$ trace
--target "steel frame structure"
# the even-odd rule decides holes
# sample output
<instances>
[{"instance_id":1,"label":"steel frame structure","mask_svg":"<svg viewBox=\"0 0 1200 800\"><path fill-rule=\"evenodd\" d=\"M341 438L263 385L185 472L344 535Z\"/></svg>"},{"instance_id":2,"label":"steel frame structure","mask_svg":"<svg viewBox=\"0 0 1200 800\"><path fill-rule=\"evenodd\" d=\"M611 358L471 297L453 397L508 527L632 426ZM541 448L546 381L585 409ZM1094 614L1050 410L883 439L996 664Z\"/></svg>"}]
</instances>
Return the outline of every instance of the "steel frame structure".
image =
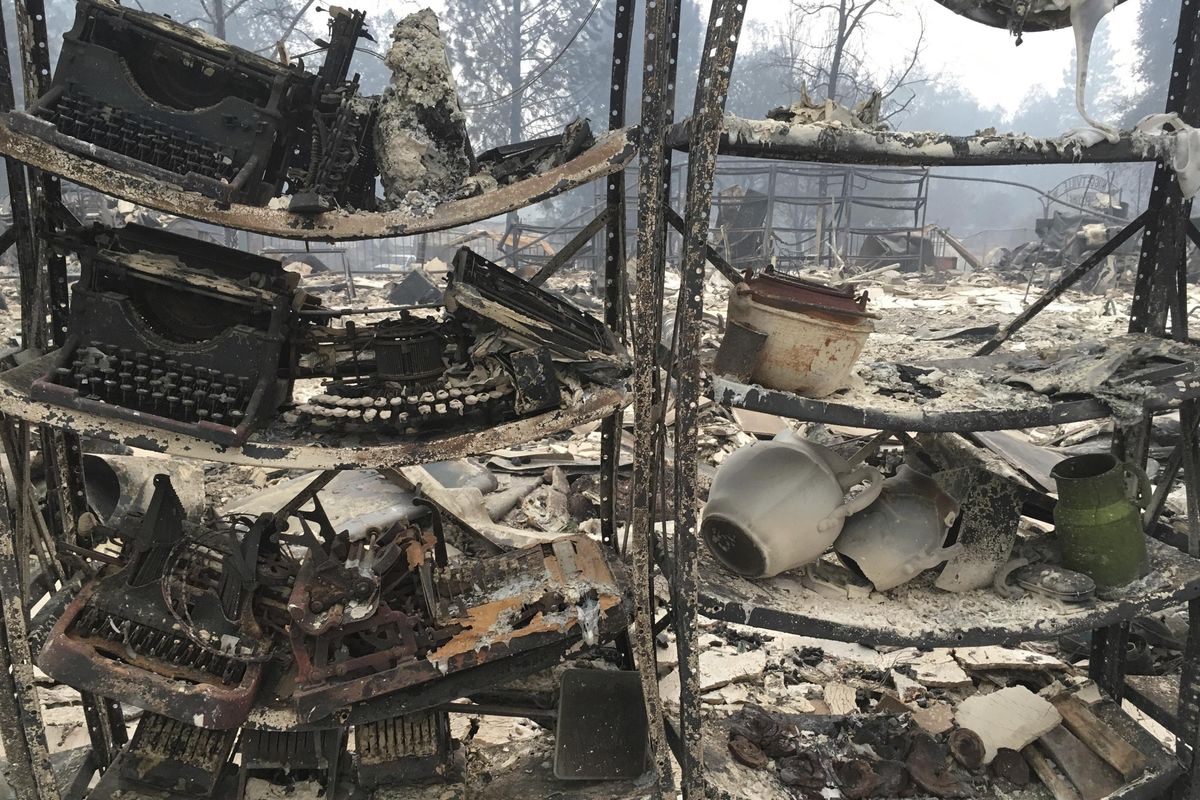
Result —
<instances>
[{"instance_id":1,"label":"steel frame structure","mask_svg":"<svg viewBox=\"0 0 1200 800\"><path fill-rule=\"evenodd\" d=\"M31 423L13 408L0 415L0 436L6 456L0 478L9 513L0 520L0 723L0 737L7 755L7 778L20 800L52 800L83 797L92 776L111 765L128 739L119 702L106 698L82 696L91 743L86 753L50 754L33 677L34 658L55 620L79 589L86 567L72 551L89 543L77 524L86 500L82 486L82 452L77 435L48 421ZM557 170L479 204L448 203L441 213L418 222L368 215L329 226L289 223L291 229L277 230L260 212L239 216L184 193L146 184L148 203L241 230L265 230L297 240L363 239L420 233L483 219L511 207L523 207L590 181L606 178L605 241L605 322L625 340L627 327L624 169L634 152L625 123L629 52L635 13L633 0L623 0L616 13L610 93L611 113L603 143L573 169ZM13 206L13 225L0 239L3 248L17 247L24 342L39 352L63 342L69 306L65 260L42 250L43 235L65 219L59 176L36 167L41 157L22 160L16 147L4 158ZM14 0L24 97L37 98L51 79L44 0ZM602 539L613 549L621 548L615 522L621 403L603 419L600 480ZM0 12L0 113L15 108L15 93L3 17ZM405 457L397 444L379 449L375 466L382 468L420 459L420 446ZM35 450L45 455L47 492L38 496L31 469ZM547 433L544 429L510 430L510 445ZM494 433L479 437L474 453L501 445ZM618 637L617 646L627 667L633 667L628 637ZM368 453L334 469L370 467ZM202 458L218 454L201 450L186 457ZM465 440L461 452L473 451Z\"/></svg>"},{"instance_id":2,"label":"steel frame structure","mask_svg":"<svg viewBox=\"0 0 1200 800\"><path fill-rule=\"evenodd\" d=\"M667 17L650 1L646 14L647 81L645 85L638 220L638 271L634 321L636 418L634 552L641 582L652 579L652 558L669 584L669 605L656 626L637 630L638 656L650 653L656 631L669 626L676 632L681 691L679 720L669 720L656 747L668 740L683 771L681 783L684 798L705 797L697 652L697 399L706 376L700 370L698 321L703 299L706 255L720 268L707 241L718 152L750 158L903 166L937 162L911 158L891 161L876 148L780 152L776 147L723 140L721 122L745 1L712 0L692 119L668 129L668 147L661 143L664 120L653 112L664 107L673 76L651 60L654 53L664 57ZM1130 330L1187 341L1187 245L1200 246L1200 233L1189 221L1192 202L1182 197L1172 171L1159 162L1149 208L1114 239L1123 241L1142 232L1142 246ZM1177 715L1156 708L1157 718L1173 720L1184 776L1173 789L1176 798L1200 799L1200 641L1200 601L1189 602L1190 624ZM667 230L663 220L672 216L667 172L670 146L688 150L680 287L672 346L660 343ZM1167 110L1178 112L1189 124L1200 124L1200 26L1193 0L1183 0ZM1195 400L1185 400L1181 409L1183 440L1168 466L1167 485L1182 467L1188 491L1189 527L1185 550L1192 558L1200 554L1200 459L1195 432L1200 410ZM1093 678L1118 702L1125 694L1124 661L1129 619L1094 631L1090 671ZM980 351L991 352L1100 261L1090 258L1062 278ZM1149 411L1141 425L1119 431L1113 444L1116 455L1145 463ZM801 410L793 399L772 409L777 413L819 421L828 419L822 403L809 403ZM662 457L668 435L664 409L675 407L673 470L669 479ZM1046 151L1042 155L1027 153L998 163L1061 163L1064 154ZM646 677L647 705L658 711L657 684ZM879 420L879 425L904 433L904 420ZM1111 160L1130 160L1125 149L1115 148ZM1105 161L1107 154L1096 150L1086 160ZM962 163L992 163L969 154ZM660 750L657 763L664 772L668 759ZM664 517L675 519L671 528L657 524ZM1121 796L1151 796L1135 790ZM1011 428L1027 421L1013 418Z\"/></svg>"}]
</instances>

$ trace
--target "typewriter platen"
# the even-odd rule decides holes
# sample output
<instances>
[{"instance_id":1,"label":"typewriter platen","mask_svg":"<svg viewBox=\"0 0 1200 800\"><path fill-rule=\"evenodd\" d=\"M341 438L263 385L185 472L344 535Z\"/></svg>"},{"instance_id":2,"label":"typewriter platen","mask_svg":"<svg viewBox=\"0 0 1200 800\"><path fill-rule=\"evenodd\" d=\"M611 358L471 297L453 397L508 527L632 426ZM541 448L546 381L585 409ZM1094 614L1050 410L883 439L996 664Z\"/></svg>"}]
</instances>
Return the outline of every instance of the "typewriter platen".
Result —
<instances>
[{"instance_id":1,"label":"typewriter platen","mask_svg":"<svg viewBox=\"0 0 1200 800\"><path fill-rule=\"evenodd\" d=\"M66 236L56 244L79 254L82 276L73 289L68 339L51 371L32 385L33 397L108 416L136 421L228 445L241 444L255 427L272 416L290 396L295 353L292 337L299 319L292 304L305 302L296 288L298 276L285 271L276 261L155 229L134 225L119 229L93 227Z\"/></svg>"}]
</instances>

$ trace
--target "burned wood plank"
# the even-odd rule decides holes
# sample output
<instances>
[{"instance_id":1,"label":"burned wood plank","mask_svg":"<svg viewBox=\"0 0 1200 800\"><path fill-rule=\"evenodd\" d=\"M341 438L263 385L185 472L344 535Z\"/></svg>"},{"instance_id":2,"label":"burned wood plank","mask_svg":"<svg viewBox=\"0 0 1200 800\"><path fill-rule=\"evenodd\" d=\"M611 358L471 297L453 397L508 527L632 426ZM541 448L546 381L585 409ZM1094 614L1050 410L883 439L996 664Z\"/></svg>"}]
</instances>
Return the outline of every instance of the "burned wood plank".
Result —
<instances>
[{"instance_id":1,"label":"burned wood plank","mask_svg":"<svg viewBox=\"0 0 1200 800\"><path fill-rule=\"evenodd\" d=\"M1147 767L1147 760L1140 752L1098 719L1084 703L1072 694L1061 694L1051 700L1068 728L1108 764L1118 771L1126 781L1131 781L1143 774Z\"/></svg>"},{"instance_id":2,"label":"burned wood plank","mask_svg":"<svg viewBox=\"0 0 1200 800\"><path fill-rule=\"evenodd\" d=\"M1100 800L1118 789L1123 785L1119 775L1086 745L1062 725L1039 738L1039 746L1044 748L1059 767L1071 780L1083 800Z\"/></svg>"},{"instance_id":3,"label":"burned wood plank","mask_svg":"<svg viewBox=\"0 0 1200 800\"><path fill-rule=\"evenodd\" d=\"M1081 800L1080 796L1073 786L1054 766L1044 753L1038 749L1037 745L1033 745L1023 751L1028 762L1039 779L1051 792L1056 800Z\"/></svg>"}]
</instances>

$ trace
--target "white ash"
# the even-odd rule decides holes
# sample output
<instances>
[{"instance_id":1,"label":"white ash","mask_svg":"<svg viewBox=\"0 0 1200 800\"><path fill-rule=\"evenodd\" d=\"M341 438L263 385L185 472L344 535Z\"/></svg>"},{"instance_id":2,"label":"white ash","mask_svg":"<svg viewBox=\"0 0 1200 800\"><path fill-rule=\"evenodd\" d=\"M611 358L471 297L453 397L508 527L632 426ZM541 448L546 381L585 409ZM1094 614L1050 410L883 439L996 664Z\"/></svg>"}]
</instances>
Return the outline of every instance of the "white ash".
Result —
<instances>
[{"instance_id":1,"label":"white ash","mask_svg":"<svg viewBox=\"0 0 1200 800\"><path fill-rule=\"evenodd\" d=\"M472 170L474 159L453 74L447 58L436 15L428 8L401 19L392 33L393 41L385 60L392 73L391 82L381 97L374 138L386 208L406 210L415 215L428 215L438 205L456 194Z\"/></svg>"}]
</instances>

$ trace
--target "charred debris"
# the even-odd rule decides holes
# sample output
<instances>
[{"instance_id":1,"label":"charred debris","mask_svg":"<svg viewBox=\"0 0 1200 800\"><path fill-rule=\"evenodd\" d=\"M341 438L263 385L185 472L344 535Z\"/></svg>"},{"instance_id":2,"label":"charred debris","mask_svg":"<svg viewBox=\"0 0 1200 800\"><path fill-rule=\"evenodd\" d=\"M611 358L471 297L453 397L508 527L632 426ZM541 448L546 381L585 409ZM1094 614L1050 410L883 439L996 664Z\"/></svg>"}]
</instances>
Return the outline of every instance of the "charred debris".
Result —
<instances>
[{"instance_id":1,"label":"charred debris","mask_svg":"<svg viewBox=\"0 0 1200 800\"><path fill-rule=\"evenodd\" d=\"M122 172L145 176L228 204L277 205L299 213L405 208L423 216L445 200L472 196L576 155L593 142L585 121L571 127L561 140L516 144L503 156L487 153L475 158L435 17L428 9L401 19L385 47L393 80L381 96L364 96L350 67L359 39L369 38L363 12L332 7L322 65L314 71L300 59L285 64L254 54L164 17L104 0L78 2L74 27L66 34L51 88L25 111L9 114L9 125L66 151L81 154ZM382 200L376 194L377 179L385 188Z\"/></svg>"},{"instance_id":2,"label":"charred debris","mask_svg":"<svg viewBox=\"0 0 1200 800\"><path fill-rule=\"evenodd\" d=\"M1078 798L1195 796L1195 699L1200 568L1195 436L1200 352L1185 330L1194 290L1184 264L1132 241L1143 231L1181 252L1196 228L1164 207L1140 215L1084 178L1049 193L1032 242L984 254L926 221L862 235L845 215L817 221L815 253L778 250L772 195L736 187L708 200L717 155L912 165L1159 160L1156 192L1183 201L1189 128L1169 118L1120 135L1104 126L1048 140L984 130L968 137L887 131L876 95L852 110L805 97L756 121L719 116L742 6L717 0L721 28L703 62L699 116L674 125L643 119L641 166L652 183L637 216L651 249L627 266L624 161L600 150L585 119L555 135L476 153L434 12L411 13L381 46L392 80L380 96L364 96L351 60L366 31L363 13L332 6L321 66L252 54L169 19L104 0L80 0L57 66L26 110L3 113L0 143L12 160L19 136L140 186L167 187L214 217L234 206L283 213L299 238L323 215L405 214L438 231L448 205L509 191L526 205L564 190L553 171L583 161L578 182L609 179L604 208L562 247L519 265L520 232L469 231L392 283L317 272L317 251L253 252L181 231L154 191L133 206L23 211L45 236L19 266L23 280L43 269L59 302L49 314L21 283L21 314L53 319L45 350L15 349L0 380L10 526L0 526L0 582L12 693L0 685L0 731L17 795L45 799L57 770L67 798L674 796L673 772L685 797ZM1099 3L940 1L962 15L1021 33L1073 24L1089 41ZM681 219L659 189L666 149L687 149L701 173ZM622 130L623 80L614 77L614 131ZM666 88L646 80L646 107L659 111ZM619 5L618 38L632 34L632 12ZM598 237L592 270L577 257Z\"/></svg>"}]
</instances>

